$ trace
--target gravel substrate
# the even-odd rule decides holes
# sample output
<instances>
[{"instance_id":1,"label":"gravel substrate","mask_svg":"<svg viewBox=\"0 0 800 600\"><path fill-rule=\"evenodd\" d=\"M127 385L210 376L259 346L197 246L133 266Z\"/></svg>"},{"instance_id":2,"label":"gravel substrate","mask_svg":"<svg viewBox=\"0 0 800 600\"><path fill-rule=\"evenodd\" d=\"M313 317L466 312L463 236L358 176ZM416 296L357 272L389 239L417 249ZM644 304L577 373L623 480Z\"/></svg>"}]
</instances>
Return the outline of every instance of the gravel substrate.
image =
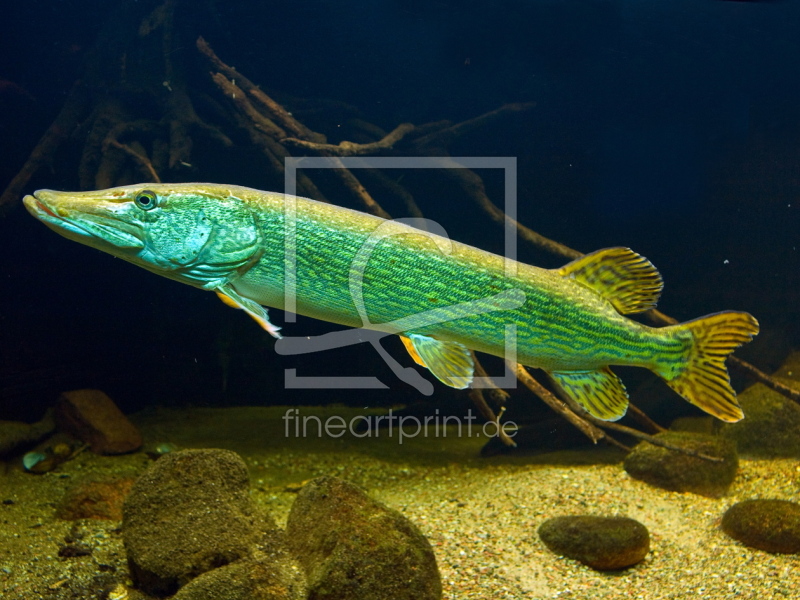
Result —
<instances>
[{"instance_id":1,"label":"gravel substrate","mask_svg":"<svg viewBox=\"0 0 800 600\"><path fill-rule=\"evenodd\" d=\"M663 491L629 478L619 463L621 457L598 449L516 458L476 459L476 453L485 439L413 439L399 445L396 439L287 439L280 428L284 409L247 409L156 411L134 418L150 442L169 441L183 447L225 447L241 453L250 468L254 498L284 524L298 483L323 473L340 476L366 488L372 496L404 513L419 526L434 546L447 600L572 598L581 600L629 598L658 599L800 598L800 555L773 555L747 548L726 536L719 527L722 514L732 503L749 498L800 500L800 468L797 460L742 461L739 474L729 494L720 499ZM56 519L53 512L70 485L88 477L136 475L152 463L142 454L104 458L85 452L53 473L37 476L23 473L18 463L9 465L0 475L0 595L4 600L104 598L112 585L128 582L118 522L84 521L77 526L94 551L90 556L58 558L58 550L74 524ZM641 564L622 572L598 573L575 561L553 555L538 538L535 530L545 518L573 514L623 515L637 519L650 530L651 552Z\"/></svg>"}]
</instances>

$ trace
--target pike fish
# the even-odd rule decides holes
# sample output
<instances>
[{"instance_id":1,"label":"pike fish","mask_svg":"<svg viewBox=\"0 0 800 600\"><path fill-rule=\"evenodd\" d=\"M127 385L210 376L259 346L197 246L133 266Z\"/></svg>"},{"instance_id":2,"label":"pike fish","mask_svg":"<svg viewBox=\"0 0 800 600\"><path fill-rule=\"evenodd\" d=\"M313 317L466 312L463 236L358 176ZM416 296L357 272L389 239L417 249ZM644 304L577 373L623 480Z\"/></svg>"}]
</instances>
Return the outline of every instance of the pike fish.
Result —
<instances>
[{"instance_id":1,"label":"pike fish","mask_svg":"<svg viewBox=\"0 0 800 600\"><path fill-rule=\"evenodd\" d=\"M92 192L39 191L23 199L28 212L58 233L174 280L217 293L226 303L244 310L276 338L280 329L270 323L265 305L343 325L399 334L413 359L450 387L467 388L473 380L473 350L504 357L512 347L517 362L545 370L570 398L599 419L616 420L625 414L629 400L623 384L610 367L620 365L643 367L655 373L688 402L726 422L743 418L724 363L728 355L759 332L758 321L746 312L725 311L672 326L653 328L625 316L655 307L662 289L662 277L647 259L624 247L608 248L583 256L558 269L545 269L516 262L411 225L304 198L234 186L203 183L133 185Z\"/></svg>"}]
</instances>

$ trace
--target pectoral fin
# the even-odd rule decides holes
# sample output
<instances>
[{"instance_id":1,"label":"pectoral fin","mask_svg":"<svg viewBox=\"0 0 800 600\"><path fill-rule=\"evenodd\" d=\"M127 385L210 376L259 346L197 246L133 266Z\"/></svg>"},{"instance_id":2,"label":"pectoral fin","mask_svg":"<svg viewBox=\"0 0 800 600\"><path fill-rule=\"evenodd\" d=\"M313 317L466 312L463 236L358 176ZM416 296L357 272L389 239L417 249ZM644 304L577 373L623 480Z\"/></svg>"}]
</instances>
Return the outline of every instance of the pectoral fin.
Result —
<instances>
[{"instance_id":1,"label":"pectoral fin","mask_svg":"<svg viewBox=\"0 0 800 600\"><path fill-rule=\"evenodd\" d=\"M446 385L458 389L467 388L473 380L474 364L470 350L458 342L444 342L428 336L413 334L407 336L400 336L406 348L416 363L429 369L434 376Z\"/></svg>"},{"instance_id":2,"label":"pectoral fin","mask_svg":"<svg viewBox=\"0 0 800 600\"><path fill-rule=\"evenodd\" d=\"M280 328L272 324L269 319L267 311L264 307L252 300L241 296L229 286L224 285L215 289L216 295L227 305L234 308L242 309L257 322L260 326L274 337L279 339L283 336L279 333Z\"/></svg>"},{"instance_id":3,"label":"pectoral fin","mask_svg":"<svg viewBox=\"0 0 800 600\"><path fill-rule=\"evenodd\" d=\"M609 368L607 367L599 370L591 371L549 372L549 376L574 400L593 416L606 421L616 421L625 415L629 402L629 398L622 382Z\"/></svg>"}]
</instances>

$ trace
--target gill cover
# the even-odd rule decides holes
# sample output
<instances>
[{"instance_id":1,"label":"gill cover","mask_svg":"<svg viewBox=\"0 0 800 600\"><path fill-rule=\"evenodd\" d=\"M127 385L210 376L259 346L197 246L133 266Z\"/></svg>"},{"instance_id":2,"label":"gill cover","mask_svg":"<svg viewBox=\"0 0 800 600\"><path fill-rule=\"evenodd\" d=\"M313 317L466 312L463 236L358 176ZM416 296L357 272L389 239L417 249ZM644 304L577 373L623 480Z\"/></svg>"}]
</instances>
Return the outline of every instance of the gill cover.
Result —
<instances>
[{"instance_id":1,"label":"gill cover","mask_svg":"<svg viewBox=\"0 0 800 600\"><path fill-rule=\"evenodd\" d=\"M160 195L156 190L148 189L140 192L133 200L146 215L144 247L140 252L140 258L146 263L171 272L163 274L206 289L214 289L226 283L251 266L260 257L258 228L253 214L242 201L235 197L206 196L202 193ZM148 199L148 204L144 207L142 199ZM147 198L146 194L154 194L153 198Z\"/></svg>"}]
</instances>

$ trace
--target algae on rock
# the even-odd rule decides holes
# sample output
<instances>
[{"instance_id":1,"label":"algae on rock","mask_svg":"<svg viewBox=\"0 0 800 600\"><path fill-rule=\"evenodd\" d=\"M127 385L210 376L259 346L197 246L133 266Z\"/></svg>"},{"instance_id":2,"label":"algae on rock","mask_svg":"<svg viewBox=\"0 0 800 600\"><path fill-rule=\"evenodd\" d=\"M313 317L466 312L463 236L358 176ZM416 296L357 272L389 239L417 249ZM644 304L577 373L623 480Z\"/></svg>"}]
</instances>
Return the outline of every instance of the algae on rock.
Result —
<instances>
[{"instance_id":1,"label":"algae on rock","mask_svg":"<svg viewBox=\"0 0 800 600\"><path fill-rule=\"evenodd\" d=\"M628 474L651 485L672 491L691 492L710 497L719 497L725 494L732 483L738 470L738 458L734 442L721 437L695 433L666 431L658 434L655 437L688 449L723 459L721 462L714 462L674 451L645 442L638 444L625 458L624 467Z\"/></svg>"},{"instance_id":2,"label":"algae on rock","mask_svg":"<svg viewBox=\"0 0 800 600\"><path fill-rule=\"evenodd\" d=\"M800 405L758 382L737 396L745 414L745 418L739 422L723 425L720 432L724 437L735 440L740 454L758 458L800 457ZM795 389L800 389L800 352L794 352L775 375L775 379Z\"/></svg>"}]
</instances>

